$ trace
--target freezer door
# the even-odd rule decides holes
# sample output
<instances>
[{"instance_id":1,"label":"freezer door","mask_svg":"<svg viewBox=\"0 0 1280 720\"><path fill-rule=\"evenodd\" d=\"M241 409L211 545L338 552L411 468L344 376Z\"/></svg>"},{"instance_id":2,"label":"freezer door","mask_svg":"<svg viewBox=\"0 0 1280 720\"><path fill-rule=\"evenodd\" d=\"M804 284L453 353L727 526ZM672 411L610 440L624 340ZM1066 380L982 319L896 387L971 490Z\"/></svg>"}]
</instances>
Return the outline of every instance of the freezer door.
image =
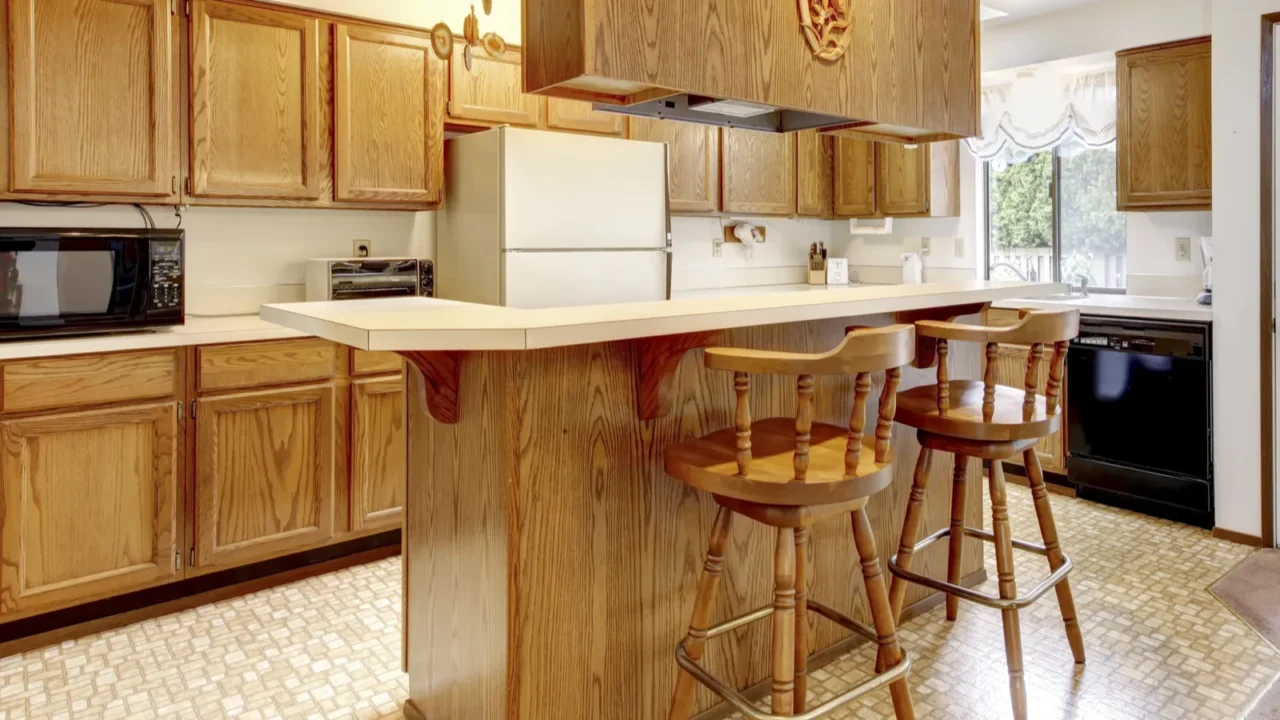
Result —
<instances>
[{"instance_id":1,"label":"freezer door","mask_svg":"<svg viewBox=\"0 0 1280 720\"><path fill-rule=\"evenodd\" d=\"M504 133L503 172L504 203L503 218L504 246L509 249L600 249L665 247L667 227L666 170L666 149L664 144L552 132L506 128Z\"/></svg>"},{"instance_id":2,"label":"freezer door","mask_svg":"<svg viewBox=\"0 0 1280 720\"><path fill-rule=\"evenodd\" d=\"M527 252L506 252L504 274L505 297L503 305L527 309L665 300L666 294L666 255L664 251L647 250L641 251Z\"/></svg>"}]
</instances>

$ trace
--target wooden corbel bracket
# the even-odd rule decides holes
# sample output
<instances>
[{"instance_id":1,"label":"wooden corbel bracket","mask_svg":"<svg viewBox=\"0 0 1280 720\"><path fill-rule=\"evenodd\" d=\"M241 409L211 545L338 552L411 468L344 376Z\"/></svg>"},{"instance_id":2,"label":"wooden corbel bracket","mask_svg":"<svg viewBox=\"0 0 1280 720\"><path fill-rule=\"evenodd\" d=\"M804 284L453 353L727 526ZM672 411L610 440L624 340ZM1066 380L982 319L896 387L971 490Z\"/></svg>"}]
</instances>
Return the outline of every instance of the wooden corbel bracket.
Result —
<instances>
[{"instance_id":1,"label":"wooden corbel bracket","mask_svg":"<svg viewBox=\"0 0 1280 720\"><path fill-rule=\"evenodd\" d=\"M723 331L711 331L645 338L633 341L636 349L637 395L638 416L642 420L653 420L668 414L672 408L675 392L673 385L676 371L684 355L691 350L716 346L722 343Z\"/></svg>"},{"instance_id":2,"label":"wooden corbel bracket","mask_svg":"<svg viewBox=\"0 0 1280 720\"><path fill-rule=\"evenodd\" d=\"M460 405L460 381L464 352L446 351L416 351L398 353L421 372L424 380L425 404L432 417L441 424L455 424L459 421Z\"/></svg>"}]
</instances>

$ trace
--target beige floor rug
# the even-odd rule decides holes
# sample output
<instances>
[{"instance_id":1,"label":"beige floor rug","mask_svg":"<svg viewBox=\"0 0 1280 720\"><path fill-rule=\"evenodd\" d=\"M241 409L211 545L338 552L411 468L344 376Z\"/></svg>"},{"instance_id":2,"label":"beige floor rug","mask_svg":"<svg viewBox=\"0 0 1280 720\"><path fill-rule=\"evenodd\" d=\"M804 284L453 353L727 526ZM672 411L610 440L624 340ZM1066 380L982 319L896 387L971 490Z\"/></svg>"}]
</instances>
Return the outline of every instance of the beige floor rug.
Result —
<instances>
[{"instance_id":1,"label":"beige floor rug","mask_svg":"<svg viewBox=\"0 0 1280 720\"><path fill-rule=\"evenodd\" d=\"M1230 571L1211 587L1211 591L1230 609L1274 646L1280 649L1280 550L1265 549L1251 555ZM1267 690L1247 716L1248 720L1280 720L1280 682Z\"/></svg>"}]
</instances>

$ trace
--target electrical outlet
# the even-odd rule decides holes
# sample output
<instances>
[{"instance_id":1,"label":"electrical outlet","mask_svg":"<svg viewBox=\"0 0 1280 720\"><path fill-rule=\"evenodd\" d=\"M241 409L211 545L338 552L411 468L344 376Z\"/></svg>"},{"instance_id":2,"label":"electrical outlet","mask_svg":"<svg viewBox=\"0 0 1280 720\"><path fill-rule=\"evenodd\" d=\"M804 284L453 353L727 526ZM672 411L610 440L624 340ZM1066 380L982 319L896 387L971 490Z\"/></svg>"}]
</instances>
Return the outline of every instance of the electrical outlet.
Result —
<instances>
[{"instance_id":1,"label":"electrical outlet","mask_svg":"<svg viewBox=\"0 0 1280 720\"><path fill-rule=\"evenodd\" d=\"M357 239L353 241L353 256L359 258L371 257L372 254L371 249L372 245L371 240L365 239Z\"/></svg>"},{"instance_id":2,"label":"electrical outlet","mask_svg":"<svg viewBox=\"0 0 1280 720\"><path fill-rule=\"evenodd\" d=\"M723 237L718 236L713 238L713 257L718 258L722 256L724 241Z\"/></svg>"},{"instance_id":3,"label":"electrical outlet","mask_svg":"<svg viewBox=\"0 0 1280 720\"><path fill-rule=\"evenodd\" d=\"M920 240L920 253L922 257L926 257L930 255L931 247L931 238L925 237Z\"/></svg>"},{"instance_id":4,"label":"electrical outlet","mask_svg":"<svg viewBox=\"0 0 1280 720\"><path fill-rule=\"evenodd\" d=\"M963 258L965 255L965 238L954 238L954 258Z\"/></svg>"},{"instance_id":5,"label":"electrical outlet","mask_svg":"<svg viewBox=\"0 0 1280 720\"><path fill-rule=\"evenodd\" d=\"M1187 237L1176 238L1176 262L1191 262L1191 238Z\"/></svg>"}]
</instances>

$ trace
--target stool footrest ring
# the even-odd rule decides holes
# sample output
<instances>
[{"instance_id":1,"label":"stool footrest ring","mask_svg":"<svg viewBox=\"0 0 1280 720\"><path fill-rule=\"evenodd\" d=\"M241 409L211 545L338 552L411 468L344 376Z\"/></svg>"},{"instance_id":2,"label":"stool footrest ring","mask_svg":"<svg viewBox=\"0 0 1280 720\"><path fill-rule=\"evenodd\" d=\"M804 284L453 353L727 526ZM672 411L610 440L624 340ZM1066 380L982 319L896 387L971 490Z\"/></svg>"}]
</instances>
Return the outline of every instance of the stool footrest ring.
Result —
<instances>
[{"instance_id":1,"label":"stool footrest ring","mask_svg":"<svg viewBox=\"0 0 1280 720\"><path fill-rule=\"evenodd\" d=\"M911 659L904 649L902 659L898 664L873 678L840 694L803 714L782 716L762 712L738 691L726 684L688 656L684 640L674 650L679 667L751 720L819 720L838 708L866 694L882 688L906 676L911 666ZM873 641L878 639L873 629L819 602L809 599L808 609ZM713 638L772 615L774 608L770 605L742 615L707 629L706 638Z\"/></svg>"},{"instance_id":2,"label":"stool footrest ring","mask_svg":"<svg viewBox=\"0 0 1280 720\"><path fill-rule=\"evenodd\" d=\"M1072 567L1072 560L1064 555L1062 565L1026 594L1013 598L1001 598L958 585L935 579L901 568L898 563L898 555L894 554L889 561L889 568L893 576L985 606L1003 610L1020 609L1030 606L1067 577ZM915 546L914 552L918 552L951 535L951 529L947 527L927 537ZM1044 546L1018 540L1012 540L1012 547L1047 557L1048 551ZM991 532L965 527L964 535L994 543L994 536Z\"/></svg>"}]
</instances>

